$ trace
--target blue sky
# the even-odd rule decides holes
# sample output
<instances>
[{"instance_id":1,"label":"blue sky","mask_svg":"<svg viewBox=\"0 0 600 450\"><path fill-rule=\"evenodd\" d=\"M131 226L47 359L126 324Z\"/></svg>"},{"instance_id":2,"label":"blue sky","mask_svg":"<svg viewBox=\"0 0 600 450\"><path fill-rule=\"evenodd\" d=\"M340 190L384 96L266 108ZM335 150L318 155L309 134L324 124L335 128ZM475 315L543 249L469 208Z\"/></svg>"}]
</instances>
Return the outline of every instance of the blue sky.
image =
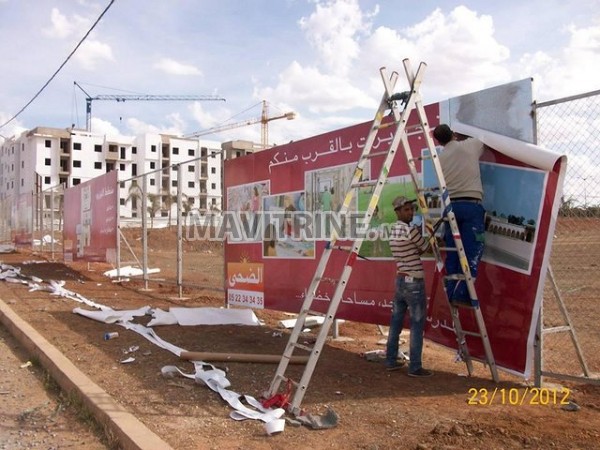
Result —
<instances>
[{"instance_id":1,"label":"blue sky","mask_svg":"<svg viewBox=\"0 0 600 450\"><path fill-rule=\"evenodd\" d=\"M269 128L270 144L304 138L371 119L382 93L379 66L402 70L402 59L409 57L415 66L422 60L428 64L422 91L426 104L527 77L533 77L538 102L600 89L600 10L597 0L468 1L275 0L116 0L89 38L46 89L17 119L0 129L3 136L36 126L85 127L85 98L72 84L76 80L91 94L216 94L226 98L226 102L118 102L100 101L93 102L93 132L130 135L148 132L183 134L216 126L233 117L233 122L260 117L260 101L266 99L270 105L270 116L292 110L297 113L297 119L271 121ZM69 54L110 1L104 0L0 0L0 54L3 63L0 72L0 123L4 123L32 98ZM259 124L205 137L216 140L243 139L260 140Z\"/></svg>"}]
</instances>

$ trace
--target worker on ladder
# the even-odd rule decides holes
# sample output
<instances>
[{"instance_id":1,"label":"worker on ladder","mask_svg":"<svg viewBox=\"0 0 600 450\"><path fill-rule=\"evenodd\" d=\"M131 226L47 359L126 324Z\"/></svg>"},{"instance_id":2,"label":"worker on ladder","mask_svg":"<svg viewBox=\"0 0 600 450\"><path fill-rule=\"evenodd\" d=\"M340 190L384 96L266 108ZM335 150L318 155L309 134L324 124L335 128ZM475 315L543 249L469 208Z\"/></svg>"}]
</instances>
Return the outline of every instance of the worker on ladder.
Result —
<instances>
[{"instance_id":1,"label":"worker on ladder","mask_svg":"<svg viewBox=\"0 0 600 450\"><path fill-rule=\"evenodd\" d=\"M460 140L447 124L441 124L434 129L433 136L444 149L439 156L440 163L450 197L452 207L457 223L472 277L475 279L479 262L483 253L485 225L485 211L482 204L483 192L479 163L480 158L484 150L484 145L480 140L470 137ZM451 251L446 254L445 264L447 277L446 289L450 302L472 304L465 281L461 279L454 279L451 275L462 274L457 252ZM446 224L444 238L446 247L454 248L455 244L450 225Z\"/></svg>"}]
</instances>

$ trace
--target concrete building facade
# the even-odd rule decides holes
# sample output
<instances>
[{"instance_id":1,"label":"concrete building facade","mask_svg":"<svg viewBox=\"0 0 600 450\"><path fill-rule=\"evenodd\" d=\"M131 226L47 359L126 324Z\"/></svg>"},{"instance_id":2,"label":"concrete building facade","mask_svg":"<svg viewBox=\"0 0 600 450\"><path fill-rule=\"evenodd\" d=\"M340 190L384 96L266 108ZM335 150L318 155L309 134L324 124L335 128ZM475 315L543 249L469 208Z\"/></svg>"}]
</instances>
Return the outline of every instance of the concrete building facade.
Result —
<instances>
[{"instance_id":1,"label":"concrete building facade","mask_svg":"<svg viewBox=\"0 0 600 450\"><path fill-rule=\"evenodd\" d=\"M38 192L48 192L61 186L68 188L113 170L118 170L120 207L120 216L127 218L139 217L141 205L135 186L142 186L142 175L146 174L147 197L157 202L156 215L165 217L176 213L175 196L180 185L186 207L195 209L201 214L222 209L222 179L223 155L220 142L206 140L190 139L161 134L147 134L135 136L110 136L94 134L83 130L37 127L2 141L0 152L0 200L17 199L21 196Z\"/></svg>"}]
</instances>

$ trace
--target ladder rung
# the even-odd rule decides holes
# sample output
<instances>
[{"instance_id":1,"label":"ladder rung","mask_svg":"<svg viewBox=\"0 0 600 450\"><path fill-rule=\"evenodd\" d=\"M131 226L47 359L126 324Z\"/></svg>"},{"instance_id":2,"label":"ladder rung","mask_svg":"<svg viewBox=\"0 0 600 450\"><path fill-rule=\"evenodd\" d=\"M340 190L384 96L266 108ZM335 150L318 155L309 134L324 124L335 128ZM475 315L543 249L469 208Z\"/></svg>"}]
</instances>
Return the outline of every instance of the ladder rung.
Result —
<instances>
[{"instance_id":1,"label":"ladder rung","mask_svg":"<svg viewBox=\"0 0 600 450\"><path fill-rule=\"evenodd\" d=\"M546 328L542 330L542 333L552 333L559 332L570 331L571 329L571 327L567 325L563 326L559 326Z\"/></svg>"},{"instance_id":2,"label":"ladder rung","mask_svg":"<svg viewBox=\"0 0 600 450\"><path fill-rule=\"evenodd\" d=\"M417 188L417 191L423 193L434 193L439 194L440 190L438 187L429 187L425 188Z\"/></svg>"},{"instance_id":3,"label":"ladder rung","mask_svg":"<svg viewBox=\"0 0 600 450\"><path fill-rule=\"evenodd\" d=\"M330 247L335 250L348 251L352 251L353 247L351 246L343 246L338 245L336 246Z\"/></svg>"},{"instance_id":4,"label":"ladder rung","mask_svg":"<svg viewBox=\"0 0 600 450\"><path fill-rule=\"evenodd\" d=\"M283 375L277 374L276 373L275 377L285 382L289 382L293 384L294 386L298 386L299 384L300 383L296 381Z\"/></svg>"},{"instance_id":5,"label":"ladder rung","mask_svg":"<svg viewBox=\"0 0 600 450\"><path fill-rule=\"evenodd\" d=\"M312 352L313 348L296 342L296 343L291 344L295 347L299 348L308 352Z\"/></svg>"},{"instance_id":6,"label":"ladder rung","mask_svg":"<svg viewBox=\"0 0 600 450\"><path fill-rule=\"evenodd\" d=\"M444 276L444 279L449 280L466 280L466 279L465 275L461 274L452 274Z\"/></svg>"},{"instance_id":7,"label":"ladder rung","mask_svg":"<svg viewBox=\"0 0 600 450\"><path fill-rule=\"evenodd\" d=\"M363 187L368 186L373 186L377 184L378 182L378 180L365 180L367 181L362 181L351 185L351 188Z\"/></svg>"},{"instance_id":8,"label":"ladder rung","mask_svg":"<svg viewBox=\"0 0 600 450\"><path fill-rule=\"evenodd\" d=\"M386 156L390 153L388 151L384 151L382 152L369 153L362 156L366 159L374 158L380 156Z\"/></svg>"},{"instance_id":9,"label":"ladder rung","mask_svg":"<svg viewBox=\"0 0 600 450\"><path fill-rule=\"evenodd\" d=\"M457 250L457 248L455 247L439 247L437 248L441 251L452 252L456 252Z\"/></svg>"},{"instance_id":10,"label":"ladder rung","mask_svg":"<svg viewBox=\"0 0 600 450\"><path fill-rule=\"evenodd\" d=\"M478 308L478 305L475 305L471 303L457 302L450 302L451 307L454 308L476 309Z\"/></svg>"},{"instance_id":11,"label":"ladder rung","mask_svg":"<svg viewBox=\"0 0 600 450\"><path fill-rule=\"evenodd\" d=\"M394 121L389 121L391 122L382 123L375 129L384 129L393 126L397 125L398 124Z\"/></svg>"},{"instance_id":12,"label":"ladder rung","mask_svg":"<svg viewBox=\"0 0 600 450\"><path fill-rule=\"evenodd\" d=\"M477 332L469 331L462 330L462 334L468 336L481 337L481 334Z\"/></svg>"},{"instance_id":13,"label":"ladder rung","mask_svg":"<svg viewBox=\"0 0 600 450\"><path fill-rule=\"evenodd\" d=\"M317 311L311 310L307 310L304 312L308 315L323 317L327 316L325 315L327 314ZM305 320L306 322L306 317Z\"/></svg>"},{"instance_id":14,"label":"ladder rung","mask_svg":"<svg viewBox=\"0 0 600 450\"><path fill-rule=\"evenodd\" d=\"M429 155L425 156L415 157L409 159L409 161L419 161L430 160L433 158Z\"/></svg>"}]
</instances>

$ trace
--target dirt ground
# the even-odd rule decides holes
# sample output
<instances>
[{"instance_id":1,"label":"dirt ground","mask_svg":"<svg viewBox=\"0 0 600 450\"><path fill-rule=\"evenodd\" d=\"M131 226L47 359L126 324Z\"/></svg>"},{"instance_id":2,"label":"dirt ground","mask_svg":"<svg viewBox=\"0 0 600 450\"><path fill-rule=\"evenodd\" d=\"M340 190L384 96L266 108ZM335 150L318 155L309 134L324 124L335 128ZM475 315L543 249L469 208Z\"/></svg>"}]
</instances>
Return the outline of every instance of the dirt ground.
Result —
<instances>
[{"instance_id":1,"label":"dirt ground","mask_svg":"<svg viewBox=\"0 0 600 450\"><path fill-rule=\"evenodd\" d=\"M371 362L360 356L364 351L383 349L381 332L375 325L346 322L340 326L340 335L353 339L327 342L302 404L309 413L322 414L330 406L340 417L337 428L319 431L287 425L283 434L267 436L261 422L249 420L238 422L228 418L231 408L215 393L205 386L184 378L166 379L159 372L164 365L177 365L185 372L193 372L193 365L167 351L154 346L137 334L115 325L106 325L72 313L73 308L81 305L71 300L36 291L30 292L23 285L0 283L0 297L84 372L152 430L176 449L259 449L308 448L413 449L596 449L600 440L600 386L567 383L547 386L545 405L537 404L524 381L501 373L501 383L494 384L486 367L476 363L474 377L465 377L465 365L453 363L454 353L426 341L424 348L424 365L436 373L432 378L416 379L408 377L405 371L386 372L381 363ZM77 292L89 299L116 309L133 309L148 305L166 310L170 307L223 306L224 300L219 283L222 278L222 250L215 245L193 249L195 269L202 274L201 287L184 289L185 299L178 299L176 286L162 282L151 282L149 291L140 290L142 282L113 283L101 274L110 267L100 264L23 263L33 259L44 260L41 256L28 252L0 255L3 263L21 266L24 273L42 278L65 280L67 289ZM290 317L280 312L256 309L256 314L266 325L258 327L232 326L155 326L156 333L166 341L191 351L282 354L289 332L278 327L278 321ZM216 365L225 369L233 391L258 397L268 388L276 367L270 364L226 363ZM150 243L153 252L162 254L161 245L169 243L154 230ZM580 406L579 411L567 411L560 404L566 389L570 389L566 399ZM132 364L121 364L131 346L139 346ZM483 394L491 395L496 388L498 395L492 405L483 405ZM119 338L103 341L104 332L119 331ZM151 318L145 317L135 321L146 324ZM306 335L307 340L316 335L314 331Z\"/></svg>"},{"instance_id":2,"label":"dirt ground","mask_svg":"<svg viewBox=\"0 0 600 450\"><path fill-rule=\"evenodd\" d=\"M74 401L58 390L39 367L33 364L26 353L4 327L0 325L0 449L29 449L36 448L48 450L57 450L63 448L82 448L93 450L109 448L102 443L102 436L95 430L94 423L87 418L79 416L79 410Z\"/></svg>"}]
</instances>

